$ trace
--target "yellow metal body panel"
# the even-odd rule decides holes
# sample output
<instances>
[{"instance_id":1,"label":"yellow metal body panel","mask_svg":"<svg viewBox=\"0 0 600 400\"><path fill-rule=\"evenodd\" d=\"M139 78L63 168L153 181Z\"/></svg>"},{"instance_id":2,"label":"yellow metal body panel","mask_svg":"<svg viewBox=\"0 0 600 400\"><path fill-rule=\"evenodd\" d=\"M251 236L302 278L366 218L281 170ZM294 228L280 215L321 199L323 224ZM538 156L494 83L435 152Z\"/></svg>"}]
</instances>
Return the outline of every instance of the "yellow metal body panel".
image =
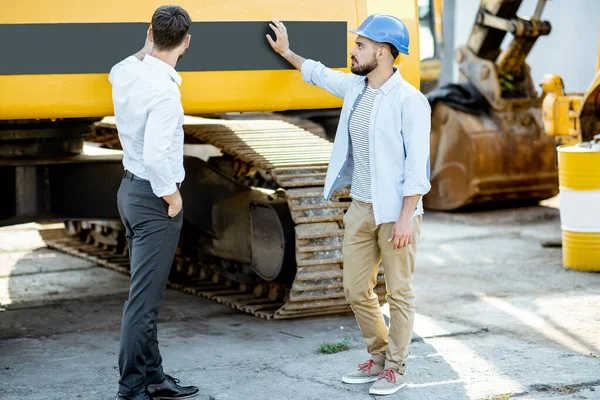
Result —
<instances>
[{"instance_id":1,"label":"yellow metal body panel","mask_svg":"<svg viewBox=\"0 0 600 400\"><path fill-rule=\"evenodd\" d=\"M600 71L598 71L592 83L585 93L564 93L564 86L561 77L554 75L546 75L541 84L545 97L542 104L544 128L546 133L551 136L556 136L558 141L563 144L573 144L579 141L589 141L600 132L600 90Z\"/></svg>"},{"instance_id":2,"label":"yellow metal body panel","mask_svg":"<svg viewBox=\"0 0 600 400\"><path fill-rule=\"evenodd\" d=\"M185 112L189 114L244 111L273 111L295 109L341 107L341 100L318 88L303 83L300 74L293 70L249 71L183 72L182 97ZM401 76L418 88L420 75L418 21L416 1L367 0L340 1L325 3L320 0L283 0L275 3L267 0L241 1L182 0L177 3L187 10L194 21L268 21L274 19L285 21L347 21L349 29L354 29L370 14L379 12L390 13L402 19L408 27L411 39L409 50L412 55L401 58ZM89 117L112 115L111 88L106 74L0 75L0 119L60 118ZM125 2L118 0L92 0L84 2L77 0L25 0L17 2L4 2L0 8L0 24L135 22L149 22L154 10L165 2L155 0L132 0ZM201 46L202 41L216 39L204 37L194 37L193 33L191 46ZM355 35L348 33L347 47L349 51L354 45ZM139 48L132 48L130 52L135 53ZM140 47L145 39L140 37ZM350 67L341 70L348 72Z\"/></svg>"},{"instance_id":3,"label":"yellow metal body panel","mask_svg":"<svg viewBox=\"0 0 600 400\"><path fill-rule=\"evenodd\" d=\"M588 232L574 232L562 230L563 266L573 269L587 271L600 271L600 233Z\"/></svg>"},{"instance_id":4,"label":"yellow metal body panel","mask_svg":"<svg viewBox=\"0 0 600 400\"><path fill-rule=\"evenodd\" d=\"M597 172L600 170L600 151L590 151L572 146L558 146L558 155L559 177L560 186L573 190L581 191L592 190L600 190L600 173Z\"/></svg>"},{"instance_id":5,"label":"yellow metal body panel","mask_svg":"<svg viewBox=\"0 0 600 400\"><path fill-rule=\"evenodd\" d=\"M581 96L573 95L565 95L561 96L550 92L544 99L542 108L543 112L544 125L546 133L551 136L560 136L577 137L579 131L577 110L579 109L582 100Z\"/></svg>"},{"instance_id":6,"label":"yellow metal body panel","mask_svg":"<svg viewBox=\"0 0 600 400\"><path fill-rule=\"evenodd\" d=\"M443 0L432 0L435 18L435 33L439 43L441 44L443 41L443 27L442 23L443 19Z\"/></svg>"}]
</instances>

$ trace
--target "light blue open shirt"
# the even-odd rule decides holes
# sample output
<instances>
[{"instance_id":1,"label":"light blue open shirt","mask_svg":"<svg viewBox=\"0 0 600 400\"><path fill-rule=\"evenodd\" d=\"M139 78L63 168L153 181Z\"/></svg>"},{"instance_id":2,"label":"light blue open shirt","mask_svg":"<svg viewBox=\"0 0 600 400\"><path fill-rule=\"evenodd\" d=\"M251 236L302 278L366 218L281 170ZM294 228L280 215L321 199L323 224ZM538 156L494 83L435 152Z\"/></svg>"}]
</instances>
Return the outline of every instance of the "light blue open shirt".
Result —
<instances>
[{"instance_id":1,"label":"light blue open shirt","mask_svg":"<svg viewBox=\"0 0 600 400\"><path fill-rule=\"evenodd\" d=\"M381 86L373 105L369 128L369 142L371 181L371 195L376 225L398 220L405 196L424 195L430 191L429 172L431 110L428 102L422 93L403 79L395 67L394 74ZM348 124L353 111L366 87L365 77L332 70L313 60L306 60L301 67L302 77L305 82L321 87L344 101L325 182L324 193L325 199L329 199L333 191L351 184L353 169L352 149L349 137ZM415 211L415 216L423 213L422 196Z\"/></svg>"}]
</instances>

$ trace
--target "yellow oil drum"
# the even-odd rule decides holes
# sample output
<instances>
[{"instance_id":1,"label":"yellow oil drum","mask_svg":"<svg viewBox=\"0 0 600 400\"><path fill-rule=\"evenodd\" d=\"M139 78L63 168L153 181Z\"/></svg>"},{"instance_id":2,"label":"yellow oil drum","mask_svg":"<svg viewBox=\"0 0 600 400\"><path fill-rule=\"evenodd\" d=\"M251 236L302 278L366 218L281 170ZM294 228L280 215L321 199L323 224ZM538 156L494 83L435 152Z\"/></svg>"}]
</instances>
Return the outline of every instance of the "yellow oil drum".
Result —
<instances>
[{"instance_id":1,"label":"yellow oil drum","mask_svg":"<svg viewBox=\"0 0 600 400\"><path fill-rule=\"evenodd\" d=\"M560 195L560 210L562 234L563 265L569 268L588 271L600 271L600 149L564 145L558 148L558 156Z\"/></svg>"}]
</instances>

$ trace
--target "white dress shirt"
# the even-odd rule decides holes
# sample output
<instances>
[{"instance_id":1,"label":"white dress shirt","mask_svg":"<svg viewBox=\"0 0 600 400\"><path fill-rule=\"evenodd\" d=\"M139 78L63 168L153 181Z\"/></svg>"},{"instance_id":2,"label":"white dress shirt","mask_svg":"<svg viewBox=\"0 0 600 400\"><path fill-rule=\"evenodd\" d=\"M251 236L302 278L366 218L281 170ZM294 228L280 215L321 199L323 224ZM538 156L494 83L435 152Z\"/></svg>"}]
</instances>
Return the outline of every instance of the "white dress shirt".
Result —
<instances>
[{"instance_id":1,"label":"white dress shirt","mask_svg":"<svg viewBox=\"0 0 600 400\"><path fill-rule=\"evenodd\" d=\"M173 194L177 189L176 184L183 181L185 174L183 163L183 144L184 140L183 125L184 115L180 97L179 86L182 80L180 75L169 64L147 54L142 62L132 55L115 65L109 75L109 80L112 85L112 93L117 130L123 150L123 164L126 169L138 177L149 181L155 195L159 197Z\"/></svg>"},{"instance_id":2,"label":"white dress shirt","mask_svg":"<svg viewBox=\"0 0 600 400\"><path fill-rule=\"evenodd\" d=\"M369 139L369 153L371 180L371 196L376 224L394 222L398 219L405 197L416 195L425 195L431 189L429 171L431 111L428 101L422 93L402 78L398 71L394 68L394 73L379 89L372 107L368 131ZM304 81L322 88L344 100L325 183L324 198L329 199L333 191L351 184L354 166L351 142L349 136L348 123L367 87L365 77L333 70L314 60L307 60L300 66ZM423 213L422 197L421 196L414 214L419 215Z\"/></svg>"}]
</instances>

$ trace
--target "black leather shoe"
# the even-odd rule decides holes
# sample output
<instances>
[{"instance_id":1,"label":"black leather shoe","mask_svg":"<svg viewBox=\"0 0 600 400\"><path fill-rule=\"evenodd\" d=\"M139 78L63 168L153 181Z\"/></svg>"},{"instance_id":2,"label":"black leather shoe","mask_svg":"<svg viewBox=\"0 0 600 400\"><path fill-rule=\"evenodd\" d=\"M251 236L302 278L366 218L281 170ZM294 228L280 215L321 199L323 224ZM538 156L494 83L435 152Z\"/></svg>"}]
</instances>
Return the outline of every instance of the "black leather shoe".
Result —
<instances>
[{"instance_id":1,"label":"black leather shoe","mask_svg":"<svg viewBox=\"0 0 600 400\"><path fill-rule=\"evenodd\" d=\"M171 400L188 399L199 395L199 388L193 386L185 386L185 387L178 385L179 380L168 375L166 375L166 379L161 383L148 385L147 390L153 400Z\"/></svg>"},{"instance_id":2,"label":"black leather shoe","mask_svg":"<svg viewBox=\"0 0 600 400\"><path fill-rule=\"evenodd\" d=\"M149 393L146 391L134 396L123 396L122 394L118 393L115 399L116 400L152 400L152 398Z\"/></svg>"}]
</instances>

